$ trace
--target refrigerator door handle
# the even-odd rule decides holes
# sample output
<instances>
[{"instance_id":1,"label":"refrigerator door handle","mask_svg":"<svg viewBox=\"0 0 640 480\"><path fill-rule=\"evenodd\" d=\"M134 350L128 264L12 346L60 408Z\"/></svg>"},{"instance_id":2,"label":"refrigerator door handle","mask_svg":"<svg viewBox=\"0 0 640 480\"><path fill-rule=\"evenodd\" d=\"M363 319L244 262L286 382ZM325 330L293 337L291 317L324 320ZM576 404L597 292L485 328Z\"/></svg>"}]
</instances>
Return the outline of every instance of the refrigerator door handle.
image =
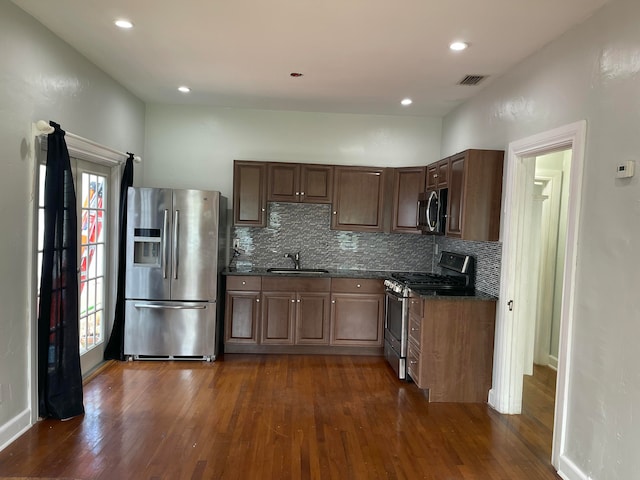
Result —
<instances>
[{"instance_id":1,"label":"refrigerator door handle","mask_svg":"<svg viewBox=\"0 0 640 480\"><path fill-rule=\"evenodd\" d=\"M168 252L167 244L168 236L168 211L166 208L164 211L163 229L162 248L162 266L163 278L167 280L167 274Z\"/></svg>"},{"instance_id":2,"label":"refrigerator door handle","mask_svg":"<svg viewBox=\"0 0 640 480\"><path fill-rule=\"evenodd\" d=\"M136 308L159 309L178 310L201 309L205 309L208 307L205 305L193 305L189 306L181 305L170 305L148 304L138 303L133 305Z\"/></svg>"},{"instance_id":3,"label":"refrigerator door handle","mask_svg":"<svg viewBox=\"0 0 640 480\"><path fill-rule=\"evenodd\" d=\"M173 245L173 263L172 267L174 279L178 279L178 272L179 260L178 256L179 252L179 246L178 242L179 234L179 210L175 210L174 215Z\"/></svg>"}]
</instances>

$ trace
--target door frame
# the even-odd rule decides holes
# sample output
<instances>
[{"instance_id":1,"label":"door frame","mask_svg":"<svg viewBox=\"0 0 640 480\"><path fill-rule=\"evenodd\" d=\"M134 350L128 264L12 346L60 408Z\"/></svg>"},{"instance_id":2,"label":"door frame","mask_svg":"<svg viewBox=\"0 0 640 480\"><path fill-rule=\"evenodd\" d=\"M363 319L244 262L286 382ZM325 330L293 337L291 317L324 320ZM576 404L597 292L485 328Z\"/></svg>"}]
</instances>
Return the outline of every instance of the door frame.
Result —
<instances>
[{"instance_id":1,"label":"door frame","mask_svg":"<svg viewBox=\"0 0 640 480\"><path fill-rule=\"evenodd\" d=\"M500 413L515 414L521 413L526 329L517 313L517 306L523 299L517 297L518 248L521 237L519 216L524 203L524 184L527 172L527 159L554 151L572 149L572 159L569 174L569 198L567 216L566 254L564 268L562 305L552 453L551 462L557 470L559 460L565 450L567 414L569 391L569 378L571 370L572 331L574 318L575 285L581 205L581 198L587 122L583 120L509 143L506 167L505 194L503 201L502 240L503 245L500 296L497 313L493 381L493 386L489 393L489 404ZM510 305L516 307L511 312Z\"/></svg>"}]
</instances>

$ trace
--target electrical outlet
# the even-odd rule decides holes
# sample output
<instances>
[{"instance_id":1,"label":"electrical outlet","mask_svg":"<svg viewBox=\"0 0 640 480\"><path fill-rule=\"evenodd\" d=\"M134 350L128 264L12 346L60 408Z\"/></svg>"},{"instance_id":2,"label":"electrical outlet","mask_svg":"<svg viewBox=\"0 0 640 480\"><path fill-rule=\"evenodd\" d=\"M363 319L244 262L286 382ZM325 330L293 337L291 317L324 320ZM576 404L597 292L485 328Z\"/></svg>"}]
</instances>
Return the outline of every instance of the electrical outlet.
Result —
<instances>
[{"instance_id":1,"label":"electrical outlet","mask_svg":"<svg viewBox=\"0 0 640 480\"><path fill-rule=\"evenodd\" d=\"M239 249L240 243L238 238L235 238L233 241L233 248L235 249Z\"/></svg>"}]
</instances>

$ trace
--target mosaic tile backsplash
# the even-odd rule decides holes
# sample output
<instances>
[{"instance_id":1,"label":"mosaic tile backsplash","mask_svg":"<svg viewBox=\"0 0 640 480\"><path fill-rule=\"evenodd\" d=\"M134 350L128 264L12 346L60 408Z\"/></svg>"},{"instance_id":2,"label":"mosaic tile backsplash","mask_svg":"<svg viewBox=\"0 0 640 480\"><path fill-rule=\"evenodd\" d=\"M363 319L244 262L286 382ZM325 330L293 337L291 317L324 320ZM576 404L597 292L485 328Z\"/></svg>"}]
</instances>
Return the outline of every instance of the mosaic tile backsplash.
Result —
<instances>
[{"instance_id":1,"label":"mosaic tile backsplash","mask_svg":"<svg viewBox=\"0 0 640 480\"><path fill-rule=\"evenodd\" d=\"M239 239L241 255L235 262L236 267L292 267L293 263L289 258L284 258L284 254L300 251L301 264L302 268L323 268L334 269L369 270L432 271L434 241L432 237L419 235L351 232L330 230L331 206L318 204L268 203L267 228L243 227L233 227L232 238Z\"/></svg>"},{"instance_id":2,"label":"mosaic tile backsplash","mask_svg":"<svg viewBox=\"0 0 640 480\"><path fill-rule=\"evenodd\" d=\"M435 241L440 252L444 250L464 254L471 255L476 258L476 288L482 291L497 297L499 297L502 244L499 242L481 242L460 240L447 237L437 237Z\"/></svg>"},{"instance_id":3,"label":"mosaic tile backsplash","mask_svg":"<svg viewBox=\"0 0 640 480\"><path fill-rule=\"evenodd\" d=\"M445 250L473 255L476 259L476 288L495 296L499 294L501 251L502 247L499 242L473 242L441 237L419 235L353 232L330 230L331 205L284 203L269 203L267 228L233 227L231 235L239 240L241 255L234 262L234 266L241 268L293 267L293 262L283 254L300 251L302 268L317 268L361 270L434 271L435 249L437 243L439 251Z\"/></svg>"}]
</instances>

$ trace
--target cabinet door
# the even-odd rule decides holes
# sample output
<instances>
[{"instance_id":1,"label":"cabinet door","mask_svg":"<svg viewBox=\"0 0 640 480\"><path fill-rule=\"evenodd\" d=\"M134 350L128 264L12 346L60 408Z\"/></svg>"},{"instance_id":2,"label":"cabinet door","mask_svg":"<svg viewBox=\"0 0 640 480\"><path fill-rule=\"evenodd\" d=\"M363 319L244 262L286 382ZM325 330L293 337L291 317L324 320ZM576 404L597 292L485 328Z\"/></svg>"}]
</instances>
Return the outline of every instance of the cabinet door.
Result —
<instances>
[{"instance_id":1,"label":"cabinet door","mask_svg":"<svg viewBox=\"0 0 640 480\"><path fill-rule=\"evenodd\" d=\"M449 170L450 166L449 158L442 160L437 163L437 176L436 181L437 188L446 188L448 185Z\"/></svg>"},{"instance_id":2,"label":"cabinet door","mask_svg":"<svg viewBox=\"0 0 640 480\"><path fill-rule=\"evenodd\" d=\"M331 228L339 230L362 231L378 232L383 230L383 221L384 169L380 168L358 167L335 167L334 178L333 207Z\"/></svg>"},{"instance_id":3,"label":"cabinet door","mask_svg":"<svg viewBox=\"0 0 640 480\"><path fill-rule=\"evenodd\" d=\"M294 293L282 292L263 292L262 297L262 317L261 340L261 344L292 344L294 340L293 332L296 307L296 297Z\"/></svg>"},{"instance_id":4,"label":"cabinet door","mask_svg":"<svg viewBox=\"0 0 640 480\"><path fill-rule=\"evenodd\" d=\"M447 212L448 216L447 220L446 235L453 237L462 237L462 230L464 210L464 177L465 155L463 154L451 158L449 165L448 199Z\"/></svg>"},{"instance_id":5,"label":"cabinet door","mask_svg":"<svg viewBox=\"0 0 640 480\"><path fill-rule=\"evenodd\" d=\"M426 186L425 190L433 190L437 188L438 168L438 163L434 163L426 166Z\"/></svg>"},{"instance_id":6,"label":"cabinet door","mask_svg":"<svg viewBox=\"0 0 640 480\"><path fill-rule=\"evenodd\" d=\"M327 345L329 341L330 301L330 295L327 293L299 293L297 300L297 308L295 334L296 340L296 344L312 344Z\"/></svg>"},{"instance_id":7,"label":"cabinet door","mask_svg":"<svg viewBox=\"0 0 640 480\"><path fill-rule=\"evenodd\" d=\"M331 203L332 199L333 179L333 166L305 164L301 165L300 182L300 201L306 203L311 203L326 204Z\"/></svg>"},{"instance_id":8,"label":"cabinet door","mask_svg":"<svg viewBox=\"0 0 640 480\"><path fill-rule=\"evenodd\" d=\"M260 296L259 292L242 291L228 291L226 296L225 327L225 343L234 344L256 344L258 339L257 333L259 321L260 309Z\"/></svg>"},{"instance_id":9,"label":"cabinet door","mask_svg":"<svg viewBox=\"0 0 640 480\"><path fill-rule=\"evenodd\" d=\"M423 188L425 181L425 167L411 167L394 169L393 215L392 232L399 232L420 234L421 233L417 228L417 215L418 211L417 206L418 195L423 192Z\"/></svg>"},{"instance_id":10,"label":"cabinet door","mask_svg":"<svg viewBox=\"0 0 640 480\"><path fill-rule=\"evenodd\" d=\"M332 306L330 343L334 345L355 346L383 346L384 295L374 294L332 294Z\"/></svg>"},{"instance_id":11,"label":"cabinet door","mask_svg":"<svg viewBox=\"0 0 640 480\"><path fill-rule=\"evenodd\" d=\"M276 163L268 163L268 201L279 202L298 202L300 199L300 164Z\"/></svg>"},{"instance_id":12,"label":"cabinet door","mask_svg":"<svg viewBox=\"0 0 640 480\"><path fill-rule=\"evenodd\" d=\"M234 161L234 170L233 206L234 216L234 225L243 226L257 226L262 227L266 226L266 184L267 164L260 162L250 162Z\"/></svg>"}]
</instances>

